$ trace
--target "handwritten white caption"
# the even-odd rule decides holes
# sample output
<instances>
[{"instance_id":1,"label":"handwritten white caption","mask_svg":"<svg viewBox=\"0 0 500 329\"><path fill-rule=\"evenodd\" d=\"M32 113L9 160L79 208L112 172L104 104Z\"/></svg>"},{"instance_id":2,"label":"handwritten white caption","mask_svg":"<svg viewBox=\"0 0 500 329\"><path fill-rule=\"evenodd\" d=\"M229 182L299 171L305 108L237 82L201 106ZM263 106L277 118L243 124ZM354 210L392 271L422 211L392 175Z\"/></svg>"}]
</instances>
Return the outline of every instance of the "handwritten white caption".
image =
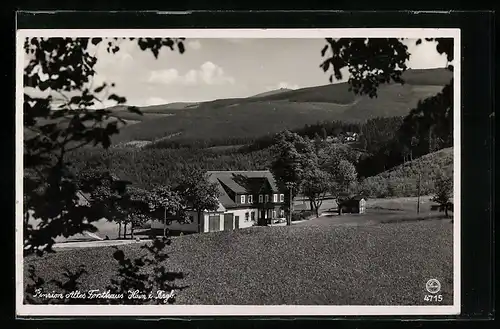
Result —
<instances>
[{"instance_id":1,"label":"handwritten white caption","mask_svg":"<svg viewBox=\"0 0 500 329\"><path fill-rule=\"evenodd\" d=\"M151 292L147 293L139 290L130 290L125 294L121 293L117 294L111 293L109 290L101 291L97 289L85 291L76 290L67 293L47 292L43 292L42 289L36 289L33 297L45 299L85 299L89 300L98 299L114 299L145 300L161 299L166 303L175 297L175 289L169 292L162 290L157 290L156 293Z\"/></svg>"}]
</instances>

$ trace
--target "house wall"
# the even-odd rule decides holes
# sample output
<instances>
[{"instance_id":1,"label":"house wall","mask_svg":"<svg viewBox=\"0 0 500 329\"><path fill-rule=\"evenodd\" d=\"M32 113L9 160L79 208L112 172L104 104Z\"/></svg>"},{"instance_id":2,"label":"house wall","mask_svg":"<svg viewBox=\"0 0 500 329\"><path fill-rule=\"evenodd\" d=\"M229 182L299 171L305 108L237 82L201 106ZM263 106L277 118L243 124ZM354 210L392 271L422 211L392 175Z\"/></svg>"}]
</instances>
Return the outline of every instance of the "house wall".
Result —
<instances>
[{"instance_id":1,"label":"house wall","mask_svg":"<svg viewBox=\"0 0 500 329\"><path fill-rule=\"evenodd\" d=\"M229 212L225 211L227 212L205 212L203 215L203 219L202 232L207 233L205 232L209 232L209 217L215 216L219 216L220 230L221 231L225 230L224 229L224 214Z\"/></svg>"},{"instance_id":2,"label":"house wall","mask_svg":"<svg viewBox=\"0 0 500 329\"><path fill-rule=\"evenodd\" d=\"M249 208L245 208L241 209L228 209L226 213L232 213L236 221L236 216L239 216L239 228L245 228L253 226L253 225L257 220L258 216L257 209ZM251 212L255 212L255 221L251 221ZM248 220L246 220L245 213L247 213L248 211L249 215Z\"/></svg>"},{"instance_id":3,"label":"house wall","mask_svg":"<svg viewBox=\"0 0 500 329\"><path fill-rule=\"evenodd\" d=\"M220 229L223 230L224 228L224 224L223 217L221 213L214 213L204 212L203 217L204 222L202 226L202 232L209 232L209 217L212 216L219 216L220 225Z\"/></svg>"},{"instance_id":4,"label":"house wall","mask_svg":"<svg viewBox=\"0 0 500 329\"><path fill-rule=\"evenodd\" d=\"M266 204L265 199L266 194L268 196L268 200L267 204L282 204L284 201L284 194L282 193L260 193L262 194L237 194L234 199L235 203L239 205L243 205L256 206L264 204ZM244 195L245 197L245 203L241 203L241 196ZM248 201L248 197L251 195L252 197L252 201L250 204ZM259 195L263 196L262 197L262 202L259 201ZM274 196L276 196L276 201L273 200L275 200Z\"/></svg>"},{"instance_id":5,"label":"house wall","mask_svg":"<svg viewBox=\"0 0 500 329\"><path fill-rule=\"evenodd\" d=\"M239 229L251 227L256 223L259 217L259 209L247 207L249 208L227 209L225 213L220 212L216 213L212 212L204 212L202 216L202 232L209 232L209 216L219 216L220 222L220 227L221 231L224 230L224 214L231 213L235 221L238 215ZM198 216L196 212L189 212L188 215L193 217L193 222L182 224L177 221L173 221L166 227L171 230L187 232L198 232ZM151 223L151 229L163 229L164 225L162 221L158 220L153 220ZM270 209L276 210L277 217L279 217L279 206ZM245 215L248 211L249 216L247 221ZM252 211L254 214L254 221L252 221Z\"/></svg>"}]
</instances>

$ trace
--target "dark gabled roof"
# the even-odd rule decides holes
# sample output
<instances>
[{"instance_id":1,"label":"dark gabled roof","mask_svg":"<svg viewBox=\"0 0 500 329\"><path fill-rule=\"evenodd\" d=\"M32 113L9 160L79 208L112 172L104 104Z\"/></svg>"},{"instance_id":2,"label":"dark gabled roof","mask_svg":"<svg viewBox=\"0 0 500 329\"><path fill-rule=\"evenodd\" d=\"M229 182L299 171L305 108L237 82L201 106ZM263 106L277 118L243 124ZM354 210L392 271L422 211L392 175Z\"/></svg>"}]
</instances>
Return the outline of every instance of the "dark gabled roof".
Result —
<instances>
[{"instance_id":1,"label":"dark gabled roof","mask_svg":"<svg viewBox=\"0 0 500 329\"><path fill-rule=\"evenodd\" d=\"M220 183L221 182L217 182L218 184L217 183L219 190L219 196L218 198L220 203L225 207L232 207L236 206L236 204L229 196L226 191Z\"/></svg>"},{"instance_id":2,"label":"dark gabled roof","mask_svg":"<svg viewBox=\"0 0 500 329\"><path fill-rule=\"evenodd\" d=\"M352 203L356 202L357 203L361 201L363 199L367 199L365 196L361 195L354 195L356 196L346 197L342 197L338 199L338 202L342 204Z\"/></svg>"},{"instance_id":3,"label":"dark gabled roof","mask_svg":"<svg viewBox=\"0 0 500 329\"><path fill-rule=\"evenodd\" d=\"M224 207L232 207L237 206L228 193L232 192L236 194L257 194L268 186L274 191L279 191L276 183L270 171L208 171L209 180L218 184L220 195L219 200Z\"/></svg>"},{"instance_id":4,"label":"dark gabled roof","mask_svg":"<svg viewBox=\"0 0 500 329\"><path fill-rule=\"evenodd\" d=\"M268 182L273 191L277 191L279 190L274 178L270 171L264 170L262 171L208 171L211 180L221 182L236 193L248 193L257 191Z\"/></svg>"},{"instance_id":5,"label":"dark gabled roof","mask_svg":"<svg viewBox=\"0 0 500 329\"><path fill-rule=\"evenodd\" d=\"M365 199L366 201L367 197L362 195L357 195L353 197L352 198L352 199L357 201L361 201L361 199Z\"/></svg>"}]
</instances>

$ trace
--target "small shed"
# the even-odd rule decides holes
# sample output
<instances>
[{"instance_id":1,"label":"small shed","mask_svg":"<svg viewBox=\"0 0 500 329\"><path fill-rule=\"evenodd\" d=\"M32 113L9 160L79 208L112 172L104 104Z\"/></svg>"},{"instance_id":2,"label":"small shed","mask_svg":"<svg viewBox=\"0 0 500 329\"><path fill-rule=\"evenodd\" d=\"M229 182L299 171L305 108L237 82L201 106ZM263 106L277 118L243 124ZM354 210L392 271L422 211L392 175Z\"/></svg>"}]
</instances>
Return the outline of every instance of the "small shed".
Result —
<instances>
[{"instance_id":1,"label":"small shed","mask_svg":"<svg viewBox=\"0 0 500 329\"><path fill-rule=\"evenodd\" d=\"M362 214L366 212L366 198L367 197L359 195L358 195L346 198L341 198L337 200L339 216L343 213L357 213Z\"/></svg>"}]
</instances>

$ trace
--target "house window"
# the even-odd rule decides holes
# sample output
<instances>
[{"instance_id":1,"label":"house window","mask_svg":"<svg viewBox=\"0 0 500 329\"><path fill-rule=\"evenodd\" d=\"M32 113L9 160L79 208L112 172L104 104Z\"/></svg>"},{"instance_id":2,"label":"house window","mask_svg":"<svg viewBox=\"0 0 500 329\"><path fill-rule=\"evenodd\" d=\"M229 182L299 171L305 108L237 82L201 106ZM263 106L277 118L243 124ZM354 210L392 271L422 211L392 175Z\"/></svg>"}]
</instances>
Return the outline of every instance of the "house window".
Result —
<instances>
[{"instance_id":1,"label":"house window","mask_svg":"<svg viewBox=\"0 0 500 329\"><path fill-rule=\"evenodd\" d=\"M245 195L241 195L241 203L244 204L245 202Z\"/></svg>"},{"instance_id":2,"label":"house window","mask_svg":"<svg viewBox=\"0 0 500 329\"><path fill-rule=\"evenodd\" d=\"M262 194L259 194L259 203L262 203L264 200L263 201L264 197Z\"/></svg>"},{"instance_id":3,"label":"house window","mask_svg":"<svg viewBox=\"0 0 500 329\"><path fill-rule=\"evenodd\" d=\"M255 212L251 212L251 220L254 221L255 221Z\"/></svg>"},{"instance_id":4,"label":"house window","mask_svg":"<svg viewBox=\"0 0 500 329\"><path fill-rule=\"evenodd\" d=\"M265 203L269 202L269 195L265 195Z\"/></svg>"},{"instance_id":5,"label":"house window","mask_svg":"<svg viewBox=\"0 0 500 329\"><path fill-rule=\"evenodd\" d=\"M283 218L284 216L284 210L282 209L280 209L279 214L280 214L280 218Z\"/></svg>"},{"instance_id":6,"label":"house window","mask_svg":"<svg viewBox=\"0 0 500 329\"><path fill-rule=\"evenodd\" d=\"M253 203L253 196L252 195L248 195L248 203Z\"/></svg>"},{"instance_id":7,"label":"house window","mask_svg":"<svg viewBox=\"0 0 500 329\"><path fill-rule=\"evenodd\" d=\"M278 202L278 194L273 194L273 202L276 203Z\"/></svg>"},{"instance_id":8,"label":"house window","mask_svg":"<svg viewBox=\"0 0 500 329\"><path fill-rule=\"evenodd\" d=\"M280 194L279 199L280 197L280 202L284 202L284 194Z\"/></svg>"},{"instance_id":9,"label":"house window","mask_svg":"<svg viewBox=\"0 0 500 329\"><path fill-rule=\"evenodd\" d=\"M191 215L189 217L189 222L193 223L194 221L194 217L195 216Z\"/></svg>"},{"instance_id":10,"label":"house window","mask_svg":"<svg viewBox=\"0 0 500 329\"><path fill-rule=\"evenodd\" d=\"M276 210L273 210L272 213L272 217L273 219L276 218Z\"/></svg>"},{"instance_id":11,"label":"house window","mask_svg":"<svg viewBox=\"0 0 500 329\"><path fill-rule=\"evenodd\" d=\"M249 215L250 217L249 212L246 212L245 215L245 221L248 221L249 219Z\"/></svg>"}]
</instances>

